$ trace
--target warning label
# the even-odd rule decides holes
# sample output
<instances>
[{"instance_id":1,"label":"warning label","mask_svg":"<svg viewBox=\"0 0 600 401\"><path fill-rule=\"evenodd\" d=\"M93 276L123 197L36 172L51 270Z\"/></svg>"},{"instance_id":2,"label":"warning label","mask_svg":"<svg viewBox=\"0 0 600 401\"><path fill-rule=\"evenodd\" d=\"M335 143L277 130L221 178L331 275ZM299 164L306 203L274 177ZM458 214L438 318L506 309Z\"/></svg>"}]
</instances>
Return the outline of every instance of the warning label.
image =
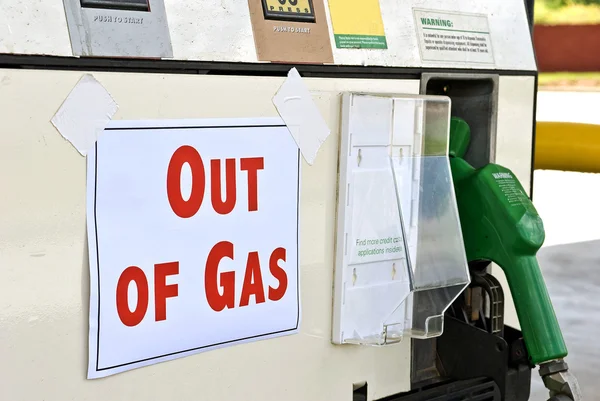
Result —
<instances>
[{"instance_id":1,"label":"warning label","mask_svg":"<svg viewBox=\"0 0 600 401\"><path fill-rule=\"evenodd\" d=\"M487 17L481 15L445 13L423 10L414 10L415 23L422 61L448 61L464 63L493 64L494 59Z\"/></svg>"}]
</instances>

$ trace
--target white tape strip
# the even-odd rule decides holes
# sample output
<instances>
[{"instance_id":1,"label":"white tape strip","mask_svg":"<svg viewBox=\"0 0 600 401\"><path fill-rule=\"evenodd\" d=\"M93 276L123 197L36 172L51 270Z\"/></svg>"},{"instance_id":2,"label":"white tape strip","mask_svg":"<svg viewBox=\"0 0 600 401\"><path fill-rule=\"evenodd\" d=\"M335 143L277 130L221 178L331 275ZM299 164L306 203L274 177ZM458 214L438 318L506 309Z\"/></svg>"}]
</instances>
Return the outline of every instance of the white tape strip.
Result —
<instances>
[{"instance_id":1,"label":"white tape strip","mask_svg":"<svg viewBox=\"0 0 600 401\"><path fill-rule=\"evenodd\" d=\"M85 74L70 93L58 111L52 119L52 123L64 138L69 141L84 157L94 145L98 137L118 109L118 105L104 87L90 74Z\"/></svg>"},{"instance_id":2,"label":"white tape strip","mask_svg":"<svg viewBox=\"0 0 600 401\"><path fill-rule=\"evenodd\" d=\"M273 102L278 111L296 142L304 158L309 165L313 164L320 146L330 134L330 130L320 113L300 75L296 69L292 68L289 72L287 78L274 97Z\"/></svg>"}]
</instances>

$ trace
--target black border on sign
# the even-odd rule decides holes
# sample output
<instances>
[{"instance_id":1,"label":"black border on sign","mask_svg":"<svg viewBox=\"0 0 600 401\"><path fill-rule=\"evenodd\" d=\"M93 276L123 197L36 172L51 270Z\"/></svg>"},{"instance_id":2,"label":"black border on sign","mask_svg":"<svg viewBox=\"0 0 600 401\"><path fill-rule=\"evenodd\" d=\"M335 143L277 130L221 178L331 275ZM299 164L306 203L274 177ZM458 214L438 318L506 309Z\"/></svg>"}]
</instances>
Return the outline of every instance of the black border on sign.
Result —
<instances>
[{"instance_id":1,"label":"black border on sign","mask_svg":"<svg viewBox=\"0 0 600 401\"><path fill-rule=\"evenodd\" d=\"M300 167L301 160L299 148L297 154L298 171L297 182L297 218L296 241L297 264L296 268L297 280L297 315L296 326L293 328L251 336L234 340L226 341L179 351L112 366L99 368L99 361L100 314L100 277L99 258L98 233L96 213L98 179L97 181L98 161L98 147L96 141L95 148L95 168L94 203L94 223L96 247L96 257L98 282L98 323L96 343L96 372L98 372L153 360L199 350L228 344L232 344L243 341L262 337L290 332L298 329L300 317L300 292L298 291L300 282L299 271L299 261L300 257L299 250L299 207L300 185ZM139 127L117 128L106 128L105 131L139 130L180 129L201 129L242 128L276 128L287 127L282 124L280 125L244 125L222 126L195 126L173 127Z\"/></svg>"}]
</instances>

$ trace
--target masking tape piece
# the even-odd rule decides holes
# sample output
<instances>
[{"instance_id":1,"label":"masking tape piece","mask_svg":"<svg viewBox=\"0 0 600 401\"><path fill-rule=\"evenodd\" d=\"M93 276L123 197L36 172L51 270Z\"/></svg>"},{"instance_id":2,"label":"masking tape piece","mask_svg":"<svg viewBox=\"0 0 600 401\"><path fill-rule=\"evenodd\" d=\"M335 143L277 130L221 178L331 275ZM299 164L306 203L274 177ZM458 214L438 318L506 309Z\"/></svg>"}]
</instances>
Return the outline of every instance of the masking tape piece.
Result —
<instances>
[{"instance_id":1,"label":"masking tape piece","mask_svg":"<svg viewBox=\"0 0 600 401\"><path fill-rule=\"evenodd\" d=\"M98 137L118 109L118 105L104 87L90 74L85 74L72 90L51 121L61 135L77 149L81 155L86 156L88 151L93 147Z\"/></svg>"},{"instance_id":2,"label":"masking tape piece","mask_svg":"<svg viewBox=\"0 0 600 401\"><path fill-rule=\"evenodd\" d=\"M302 79L296 68L292 68L288 73L288 77L273 98L273 102L277 110L297 144L304 158L309 165L313 164L320 146L326 139L329 135L330 131L327 125L314 102L308 89Z\"/></svg>"}]
</instances>

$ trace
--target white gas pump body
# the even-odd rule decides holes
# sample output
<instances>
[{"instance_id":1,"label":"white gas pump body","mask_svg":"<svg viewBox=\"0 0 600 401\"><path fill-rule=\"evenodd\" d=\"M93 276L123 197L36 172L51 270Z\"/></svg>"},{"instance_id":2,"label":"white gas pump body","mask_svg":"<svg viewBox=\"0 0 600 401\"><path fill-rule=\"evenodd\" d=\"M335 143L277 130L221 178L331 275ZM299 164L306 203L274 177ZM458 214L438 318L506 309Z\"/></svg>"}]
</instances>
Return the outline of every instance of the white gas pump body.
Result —
<instances>
[{"instance_id":1,"label":"white gas pump body","mask_svg":"<svg viewBox=\"0 0 600 401\"><path fill-rule=\"evenodd\" d=\"M419 74L429 71L474 74L478 70L498 75L498 90L494 161L511 169L527 189L531 184L536 68L524 4L519 0L498 0L483 2L430 0L405 2L379 0L389 48L385 50L337 49L331 32L335 65L349 68L342 78L322 66L303 78L331 132L313 166L302 166L300 218L300 265L302 324L297 335L229 347L150 366L98 380L86 380L89 294L89 276L86 229L86 162L49 122L83 74L93 74L120 106L113 119L148 119L278 117L271 99L283 82L286 68L257 61L248 6L212 0L203 1L165 0L165 5L173 51L173 59L183 63L175 67L156 60L157 68L143 72L153 61L128 66L120 60L112 66L100 60L74 58L62 0L4 1L0 5L0 181L3 194L0 198L0 400L236 400L351 400L353 385L368 382L368 399L373 400L410 390L411 342L407 340L393 346L369 347L331 344L341 98L343 92L419 94L422 89ZM412 8L481 14L488 18L495 64L480 65L443 61L421 61ZM517 326L516 314L509 298L505 323ZM251 67L255 72L266 66L258 77L245 73L243 63L259 63ZM236 74L218 75L234 65ZM196 73L210 68L211 76ZM214 62L229 63L222 70ZM503 279L500 269L493 273Z\"/></svg>"}]
</instances>

